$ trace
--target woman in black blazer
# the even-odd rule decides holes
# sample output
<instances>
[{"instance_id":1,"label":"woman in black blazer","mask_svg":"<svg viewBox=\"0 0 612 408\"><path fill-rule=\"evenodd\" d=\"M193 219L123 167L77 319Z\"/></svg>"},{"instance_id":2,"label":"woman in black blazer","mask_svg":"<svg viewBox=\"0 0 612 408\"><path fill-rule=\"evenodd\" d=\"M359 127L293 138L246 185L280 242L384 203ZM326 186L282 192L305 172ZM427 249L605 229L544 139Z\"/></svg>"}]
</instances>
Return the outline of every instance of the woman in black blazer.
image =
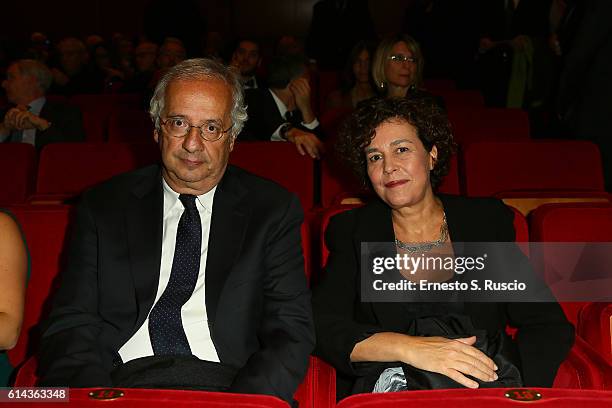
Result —
<instances>
[{"instance_id":1,"label":"woman in black blazer","mask_svg":"<svg viewBox=\"0 0 612 408\"><path fill-rule=\"evenodd\" d=\"M435 195L434 190L448 170L448 163L454 148L450 127L443 112L426 100L411 100L404 98L375 98L355 111L340 133L339 152L376 193L377 198L363 207L342 213L332 218L326 232L326 244L330 252L321 282L314 290L313 303L317 336L316 353L336 367L338 398L358 392L427 388L498 386L551 386L557 370L573 343L573 328L556 302L540 303L446 303L361 301L361 242L392 242L398 254L434 254L438 251L453 250L452 242L514 242L513 213L500 200L490 198L472 199L455 196ZM428 325L456 328L450 335L428 335ZM519 329L514 344L504 332L507 324Z\"/></svg>"}]
</instances>

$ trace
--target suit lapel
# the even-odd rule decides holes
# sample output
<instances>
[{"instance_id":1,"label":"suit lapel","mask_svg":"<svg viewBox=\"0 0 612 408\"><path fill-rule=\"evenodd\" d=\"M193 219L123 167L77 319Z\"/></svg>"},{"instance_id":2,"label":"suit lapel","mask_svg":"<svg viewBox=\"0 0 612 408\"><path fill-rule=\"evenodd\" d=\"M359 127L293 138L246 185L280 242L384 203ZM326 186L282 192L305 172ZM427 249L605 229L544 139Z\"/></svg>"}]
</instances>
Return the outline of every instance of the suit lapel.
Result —
<instances>
[{"instance_id":1,"label":"suit lapel","mask_svg":"<svg viewBox=\"0 0 612 408\"><path fill-rule=\"evenodd\" d=\"M163 222L163 195L160 170L158 166L152 166L149 174L145 175L132 191L132 195L125 214L130 252L130 264L138 308L138 321L136 327L140 327L152 306L156 295L160 271Z\"/></svg>"},{"instance_id":2,"label":"suit lapel","mask_svg":"<svg viewBox=\"0 0 612 408\"><path fill-rule=\"evenodd\" d=\"M207 314L211 325L216 321L217 308L220 295L228 276L228 272L238 257L241 250L250 212L248 205L243 199L247 193L247 189L241 182L232 166L228 166L225 174L216 191L213 204L213 210L209 237L205 276L205 297Z\"/></svg>"},{"instance_id":3,"label":"suit lapel","mask_svg":"<svg viewBox=\"0 0 612 408\"><path fill-rule=\"evenodd\" d=\"M390 208L380 200L375 199L361 210L359 213L358 225L355 231L353 239L355 248L361 260L361 242L393 242L395 238L394 234ZM397 314L402 309L397 307L397 303L381 302L371 302L369 304L379 324L383 327L395 327L397 320L403 318Z\"/></svg>"}]
</instances>

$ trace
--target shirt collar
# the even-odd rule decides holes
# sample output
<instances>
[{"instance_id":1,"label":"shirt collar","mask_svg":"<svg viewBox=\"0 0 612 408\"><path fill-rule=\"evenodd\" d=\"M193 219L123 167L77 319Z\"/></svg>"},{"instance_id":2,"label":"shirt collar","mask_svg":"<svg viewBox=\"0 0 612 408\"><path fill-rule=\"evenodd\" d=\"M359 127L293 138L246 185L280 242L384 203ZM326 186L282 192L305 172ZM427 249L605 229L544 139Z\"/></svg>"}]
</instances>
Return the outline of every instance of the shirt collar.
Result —
<instances>
[{"instance_id":1,"label":"shirt collar","mask_svg":"<svg viewBox=\"0 0 612 408\"><path fill-rule=\"evenodd\" d=\"M179 199L179 193L175 192L167 183L165 179L162 176L162 180L164 195L164 214L168 213L175 208L183 209L183 206ZM196 196L198 207L205 210L210 214L212 214L213 203L214 195L216 191L217 185L211 189L211 190L204 194Z\"/></svg>"},{"instance_id":2,"label":"shirt collar","mask_svg":"<svg viewBox=\"0 0 612 408\"><path fill-rule=\"evenodd\" d=\"M29 109L29 111L36 115L39 115L43 107L46 102L46 98L43 96L41 97L36 99L28 103Z\"/></svg>"},{"instance_id":3,"label":"shirt collar","mask_svg":"<svg viewBox=\"0 0 612 408\"><path fill-rule=\"evenodd\" d=\"M278 108L281 117L285 118L287 110L288 110L286 106L276 95L270 88L269 91L271 94Z\"/></svg>"}]
</instances>

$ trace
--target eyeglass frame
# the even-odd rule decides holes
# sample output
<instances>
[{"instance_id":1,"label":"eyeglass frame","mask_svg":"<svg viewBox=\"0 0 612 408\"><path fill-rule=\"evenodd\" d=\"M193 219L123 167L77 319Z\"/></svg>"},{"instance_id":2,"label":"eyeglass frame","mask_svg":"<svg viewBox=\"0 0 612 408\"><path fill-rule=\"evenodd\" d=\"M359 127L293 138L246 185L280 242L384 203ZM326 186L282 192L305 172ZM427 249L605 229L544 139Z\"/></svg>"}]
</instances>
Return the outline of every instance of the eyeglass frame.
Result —
<instances>
[{"instance_id":1,"label":"eyeglass frame","mask_svg":"<svg viewBox=\"0 0 612 408\"><path fill-rule=\"evenodd\" d=\"M412 63L416 63L418 62L418 58L414 57L409 57L403 54L393 54L386 58L389 60L395 62L405 62L407 61Z\"/></svg>"},{"instance_id":2,"label":"eyeglass frame","mask_svg":"<svg viewBox=\"0 0 612 408\"><path fill-rule=\"evenodd\" d=\"M207 139L204 135L202 128L207 125L214 123L210 121L206 122L199 126L192 125L188 120L180 117L169 117L164 120L159 115L158 118L160 124L160 128L161 128L167 124L169 120L178 119L182 120L187 123L188 126L185 132L182 136L177 136L171 135L169 136L181 139L187 136L190 132L193 127L199 130L199 134L200 138L206 141L213 142L220 140L224 134L228 132L233 128L234 124L230 125L231 126L224 130L222 128L219 132L219 136L215 139Z\"/></svg>"}]
</instances>

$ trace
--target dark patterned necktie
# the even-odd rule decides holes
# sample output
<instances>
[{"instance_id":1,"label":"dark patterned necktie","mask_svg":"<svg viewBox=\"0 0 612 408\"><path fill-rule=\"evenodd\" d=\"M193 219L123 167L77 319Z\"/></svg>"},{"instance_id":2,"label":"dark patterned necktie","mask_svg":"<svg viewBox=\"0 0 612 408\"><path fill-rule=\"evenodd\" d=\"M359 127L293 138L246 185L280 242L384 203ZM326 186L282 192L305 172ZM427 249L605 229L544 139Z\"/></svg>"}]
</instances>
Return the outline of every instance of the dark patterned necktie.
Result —
<instances>
[{"instance_id":1,"label":"dark patterned necktie","mask_svg":"<svg viewBox=\"0 0 612 408\"><path fill-rule=\"evenodd\" d=\"M182 323L181 314L181 308L190 298L195 287L199 272L201 252L201 239L202 231L200 218L195 201L196 196L181 194L179 198L185 208L180 218L177 231L175 249L170 278L166 288L149 315L149 331L152 347L155 355L188 355L192 354Z\"/></svg>"}]
</instances>

